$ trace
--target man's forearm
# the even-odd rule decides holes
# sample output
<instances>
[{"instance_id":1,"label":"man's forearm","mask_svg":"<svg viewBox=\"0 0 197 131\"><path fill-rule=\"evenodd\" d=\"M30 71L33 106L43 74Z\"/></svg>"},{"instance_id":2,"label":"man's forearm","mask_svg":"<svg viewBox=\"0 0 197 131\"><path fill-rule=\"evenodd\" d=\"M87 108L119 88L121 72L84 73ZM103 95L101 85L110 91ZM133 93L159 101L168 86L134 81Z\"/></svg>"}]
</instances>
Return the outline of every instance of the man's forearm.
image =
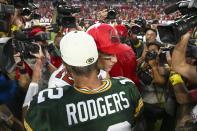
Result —
<instances>
[{"instance_id":1,"label":"man's forearm","mask_svg":"<svg viewBox=\"0 0 197 131\"><path fill-rule=\"evenodd\" d=\"M186 51L188 42L191 34L189 32L187 33L186 34L182 36L181 40L176 46L173 52L172 57L172 70L173 70L178 73L185 77L186 78L190 81L194 83L197 83L197 75L196 66L191 65L186 63Z\"/></svg>"},{"instance_id":2,"label":"man's forearm","mask_svg":"<svg viewBox=\"0 0 197 131\"><path fill-rule=\"evenodd\" d=\"M177 73L173 71L172 70L169 77L169 81L175 93L176 99L179 104L185 104L190 102L190 98L184 82L180 74Z\"/></svg>"},{"instance_id":3,"label":"man's forearm","mask_svg":"<svg viewBox=\"0 0 197 131\"><path fill-rule=\"evenodd\" d=\"M181 42L177 44L173 52L172 57L172 66L173 70L180 70L178 69L182 67L180 66L184 66L186 63L186 57L185 59L186 55L187 42L185 41L181 41Z\"/></svg>"},{"instance_id":4,"label":"man's forearm","mask_svg":"<svg viewBox=\"0 0 197 131\"><path fill-rule=\"evenodd\" d=\"M178 84L173 87L175 93L176 99L179 104L186 104L191 102L190 97L186 90L184 89L187 88L183 86L185 86L183 82L182 84Z\"/></svg>"}]
</instances>

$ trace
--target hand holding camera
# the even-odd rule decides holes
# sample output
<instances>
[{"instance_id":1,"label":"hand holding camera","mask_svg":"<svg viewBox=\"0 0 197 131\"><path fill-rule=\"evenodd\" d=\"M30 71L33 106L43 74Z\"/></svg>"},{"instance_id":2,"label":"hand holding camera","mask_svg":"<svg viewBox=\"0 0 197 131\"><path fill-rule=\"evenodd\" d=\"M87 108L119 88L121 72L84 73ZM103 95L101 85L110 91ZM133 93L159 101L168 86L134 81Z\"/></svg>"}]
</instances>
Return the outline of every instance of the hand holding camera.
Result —
<instances>
[{"instance_id":1,"label":"hand holding camera","mask_svg":"<svg viewBox=\"0 0 197 131\"><path fill-rule=\"evenodd\" d=\"M39 47L39 51L37 52L31 52L30 50L30 53L31 55L36 57L37 59L41 59L41 61L44 57L44 54L40 45L41 44L36 43L32 43L38 46Z\"/></svg>"}]
</instances>

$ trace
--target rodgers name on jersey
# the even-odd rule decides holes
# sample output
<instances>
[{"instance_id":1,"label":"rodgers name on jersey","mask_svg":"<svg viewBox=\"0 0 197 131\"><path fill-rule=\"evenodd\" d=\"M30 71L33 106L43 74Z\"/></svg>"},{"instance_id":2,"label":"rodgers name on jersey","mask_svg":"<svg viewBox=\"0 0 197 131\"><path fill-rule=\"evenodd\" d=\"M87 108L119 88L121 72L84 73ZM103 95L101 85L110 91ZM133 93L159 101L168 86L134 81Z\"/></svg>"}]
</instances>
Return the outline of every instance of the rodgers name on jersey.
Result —
<instances>
[{"instance_id":1,"label":"rodgers name on jersey","mask_svg":"<svg viewBox=\"0 0 197 131\"><path fill-rule=\"evenodd\" d=\"M134 84L130 80L123 78L114 78L111 80L103 80L102 86L93 90L90 90L86 88L81 88L79 89L75 87L52 88L41 91L34 99L31 103L26 117L25 126L27 130L32 129L30 130L42 131L46 130L59 131L84 131L84 130L88 131L92 130L97 131L130 131L133 124L134 118L141 110L143 103L141 98Z\"/></svg>"},{"instance_id":2,"label":"rodgers name on jersey","mask_svg":"<svg viewBox=\"0 0 197 131\"><path fill-rule=\"evenodd\" d=\"M126 109L130 107L130 104L125 92L123 91L116 93L104 96L105 97L98 97L96 100L92 99L86 101L82 101L75 103L66 104L66 108L68 124L69 125L77 124L81 122L84 122L96 119L99 117L102 117L119 112Z\"/></svg>"}]
</instances>

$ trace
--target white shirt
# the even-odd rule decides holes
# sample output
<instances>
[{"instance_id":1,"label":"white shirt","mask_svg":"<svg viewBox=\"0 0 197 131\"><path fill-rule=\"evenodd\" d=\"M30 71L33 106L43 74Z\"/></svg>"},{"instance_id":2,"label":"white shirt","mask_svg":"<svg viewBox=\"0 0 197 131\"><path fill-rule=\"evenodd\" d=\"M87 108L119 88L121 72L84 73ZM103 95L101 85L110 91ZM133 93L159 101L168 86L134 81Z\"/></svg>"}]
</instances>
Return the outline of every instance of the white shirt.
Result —
<instances>
[{"instance_id":1,"label":"white shirt","mask_svg":"<svg viewBox=\"0 0 197 131\"><path fill-rule=\"evenodd\" d=\"M71 85L73 84L73 80L71 76L69 75L65 69L63 64L55 71L54 71L50 77L48 84L48 88L62 87L66 85ZM98 78L101 79L105 79L107 76L107 72L103 70L100 70L99 75L98 73Z\"/></svg>"}]
</instances>

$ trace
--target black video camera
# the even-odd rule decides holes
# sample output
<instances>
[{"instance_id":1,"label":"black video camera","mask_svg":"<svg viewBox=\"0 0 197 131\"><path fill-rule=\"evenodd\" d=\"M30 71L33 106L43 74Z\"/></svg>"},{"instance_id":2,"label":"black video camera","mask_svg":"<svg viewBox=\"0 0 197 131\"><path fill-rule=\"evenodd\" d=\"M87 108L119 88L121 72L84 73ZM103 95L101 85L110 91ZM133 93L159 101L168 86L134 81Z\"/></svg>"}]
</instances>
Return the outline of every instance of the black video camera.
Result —
<instances>
[{"instance_id":1,"label":"black video camera","mask_svg":"<svg viewBox=\"0 0 197 131\"><path fill-rule=\"evenodd\" d=\"M71 16L64 16L60 18L59 17L57 21L58 25L60 25L66 28L75 28L76 26L76 18Z\"/></svg>"},{"instance_id":2,"label":"black video camera","mask_svg":"<svg viewBox=\"0 0 197 131\"><path fill-rule=\"evenodd\" d=\"M71 14L80 12L80 7L72 7L65 5L59 5L57 8L58 13L59 13L63 15L70 16Z\"/></svg>"},{"instance_id":3,"label":"black video camera","mask_svg":"<svg viewBox=\"0 0 197 131\"><path fill-rule=\"evenodd\" d=\"M166 53L169 52L171 56L174 49L174 46L170 46L168 47L160 48L159 59L159 64L162 65L167 64L167 58Z\"/></svg>"},{"instance_id":4,"label":"black video camera","mask_svg":"<svg viewBox=\"0 0 197 131\"><path fill-rule=\"evenodd\" d=\"M38 53L39 51L39 46L35 44L30 43L32 42L26 41L22 41L14 39L13 38L12 44L15 52L20 52L21 56L23 59L29 58L33 58L35 57L31 55L30 52L34 53Z\"/></svg>"},{"instance_id":5,"label":"black video camera","mask_svg":"<svg viewBox=\"0 0 197 131\"><path fill-rule=\"evenodd\" d=\"M174 4L166 8L164 12L167 14L169 14L174 12L178 10L180 11L183 16L179 19L174 22L174 23L167 25L160 25L157 27L160 38L162 42L167 43L175 44L180 40L181 36L187 32L188 30L194 28L196 25L197 27L197 2L196 0L193 0L189 1L181 1Z\"/></svg>"},{"instance_id":6,"label":"black video camera","mask_svg":"<svg viewBox=\"0 0 197 131\"><path fill-rule=\"evenodd\" d=\"M106 19L116 19L116 11L113 9L109 9L107 15Z\"/></svg>"},{"instance_id":7,"label":"black video camera","mask_svg":"<svg viewBox=\"0 0 197 131\"><path fill-rule=\"evenodd\" d=\"M58 13L56 21L58 25L60 25L67 28L75 28L76 26L76 18L71 15L74 13L79 13L81 9L79 8L81 7L72 7L71 5L71 7L61 3L61 4L57 6L57 11Z\"/></svg>"},{"instance_id":8,"label":"black video camera","mask_svg":"<svg viewBox=\"0 0 197 131\"><path fill-rule=\"evenodd\" d=\"M33 43L39 41L43 41L50 40L51 38L50 33L42 33L38 35L31 37L30 37L26 34L24 32L20 31L15 33L15 37L13 38L11 42L13 50L15 51L13 52L20 52L21 56L24 59L29 58L33 58L35 57L31 55L30 52L34 53L38 53L39 51L39 46Z\"/></svg>"},{"instance_id":9,"label":"black video camera","mask_svg":"<svg viewBox=\"0 0 197 131\"><path fill-rule=\"evenodd\" d=\"M140 17L133 22L143 28L147 27L146 26L146 20L141 17Z\"/></svg>"},{"instance_id":10,"label":"black video camera","mask_svg":"<svg viewBox=\"0 0 197 131\"><path fill-rule=\"evenodd\" d=\"M148 51L145 56L145 62L149 63L148 62L148 61L156 59L157 55L158 55L157 52L153 51Z\"/></svg>"},{"instance_id":11,"label":"black video camera","mask_svg":"<svg viewBox=\"0 0 197 131\"><path fill-rule=\"evenodd\" d=\"M35 12L35 9L39 8L33 3L29 3L27 7L23 8L22 7L21 15L24 16L30 16L29 19L29 20L36 19L41 19L41 15L39 15L39 14Z\"/></svg>"}]
</instances>

